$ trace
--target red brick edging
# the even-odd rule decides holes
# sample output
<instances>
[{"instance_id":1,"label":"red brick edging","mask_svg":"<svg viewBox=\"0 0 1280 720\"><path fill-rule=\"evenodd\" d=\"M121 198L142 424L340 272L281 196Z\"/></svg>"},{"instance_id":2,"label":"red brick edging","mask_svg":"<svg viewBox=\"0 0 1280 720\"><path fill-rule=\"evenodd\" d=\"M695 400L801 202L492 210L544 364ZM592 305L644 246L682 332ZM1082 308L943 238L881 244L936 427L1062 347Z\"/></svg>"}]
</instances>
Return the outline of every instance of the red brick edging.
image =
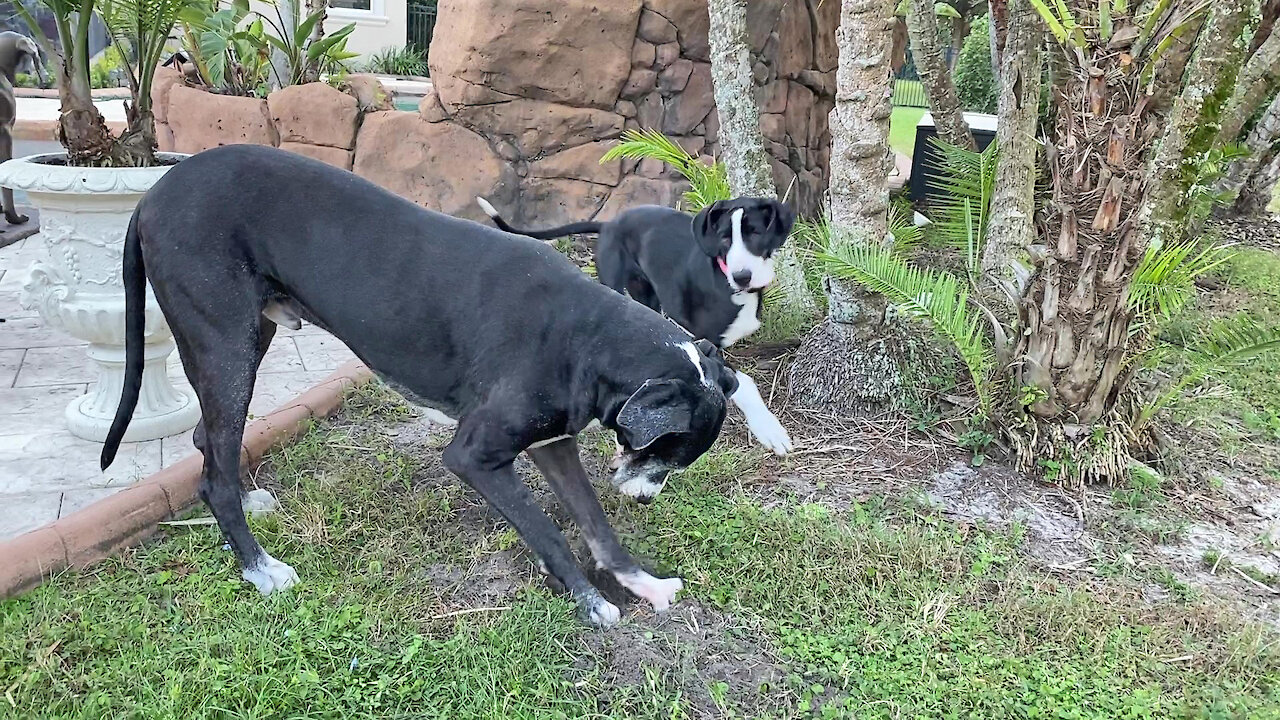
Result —
<instances>
[{"instance_id":1,"label":"red brick edging","mask_svg":"<svg viewBox=\"0 0 1280 720\"><path fill-rule=\"evenodd\" d=\"M204 458L198 453L152 475L136 484L55 522L0 543L0 598L10 597L36 586L54 574L68 568L82 568L105 558L126 547L136 544L154 532L158 523L173 519L198 500L198 486ZM341 407L345 392L370 380L373 374L359 361L350 361L323 381L248 426L245 431L242 449L242 466L255 466L270 448L292 441L302 432L310 419L326 417Z\"/></svg>"}]
</instances>

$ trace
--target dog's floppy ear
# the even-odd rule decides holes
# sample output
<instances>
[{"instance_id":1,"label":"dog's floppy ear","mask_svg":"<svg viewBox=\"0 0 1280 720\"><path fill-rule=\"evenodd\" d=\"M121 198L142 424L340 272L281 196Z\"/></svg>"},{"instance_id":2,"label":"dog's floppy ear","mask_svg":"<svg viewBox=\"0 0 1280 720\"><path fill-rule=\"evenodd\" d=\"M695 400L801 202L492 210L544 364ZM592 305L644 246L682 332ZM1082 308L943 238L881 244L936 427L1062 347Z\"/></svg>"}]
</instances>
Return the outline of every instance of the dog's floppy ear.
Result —
<instances>
[{"instance_id":1,"label":"dog's floppy ear","mask_svg":"<svg viewBox=\"0 0 1280 720\"><path fill-rule=\"evenodd\" d=\"M769 226L770 230L776 230L781 237L787 237L790 233L796 219L796 213L788 204L775 200L770 200L768 210L771 215Z\"/></svg>"},{"instance_id":2,"label":"dog's floppy ear","mask_svg":"<svg viewBox=\"0 0 1280 720\"><path fill-rule=\"evenodd\" d=\"M625 437L627 445L633 450L642 450L665 435L690 431L692 422L692 414L688 402L683 398L682 382L674 379L660 380L649 379L631 395L620 410L616 419L618 430Z\"/></svg>"},{"instance_id":3,"label":"dog's floppy ear","mask_svg":"<svg viewBox=\"0 0 1280 720\"><path fill-rule=\"evenodd\" d=\"M725 362L722 350L716 345L705 339L695 340L695 345L702 354L712 361L706 365L710 377L720 389L726 398L732 396L738 388L738 382L736 372L729 368Z\"/></svg>"},{"instance_id":4,"label":"dog's floppy ear","mask_svg":"<svg viewBox=\"0 0 1280 720\"><path fill-rule=\"evenodd\" d=\"M717 257L720 252L722 240L718 232L718 225L727 208L725 201L717 201L703 209L694 216L691 227L691 231L704 253L710 257Z\"/></svg>"}]
</instances>

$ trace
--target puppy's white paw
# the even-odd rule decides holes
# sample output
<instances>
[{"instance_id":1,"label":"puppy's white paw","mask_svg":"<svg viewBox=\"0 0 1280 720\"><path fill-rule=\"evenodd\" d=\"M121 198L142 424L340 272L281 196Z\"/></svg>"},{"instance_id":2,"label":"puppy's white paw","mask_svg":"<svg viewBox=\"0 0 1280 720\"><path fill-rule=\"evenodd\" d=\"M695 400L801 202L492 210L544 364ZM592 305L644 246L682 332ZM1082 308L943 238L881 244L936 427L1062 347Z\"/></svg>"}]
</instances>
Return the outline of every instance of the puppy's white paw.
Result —
<instances>
[{"instance_id":1,"label":"puppy's white paw","mask_svg":"<svg viewBox=\"0 0 1280 720\"><path fill-rule=\"evenodd\" d=\"M244 512L252 514L262 514L277 511L279 504L277 500L268 490L259 488L246 493L242 497L242 505Z\"/></svg>"},{"instance_id":2,"label":"puppy's white paw","mask_svg":"<svg viewBox=\"0 0 1280 720\"><path fill-rule=\"evenodd\" d=\"M667 610L674 601L676 596L683 588L683 581L679 578L656 578L641 570L614 574L621 584L635 595L648 602L659 612Z\"/></svg>"},{"instance_id":3,"label":"puppy's white paw","mask_svg":"<svg viewBox=\"0 0 1280 720\"><path fill-rule=\"evenodd\" d=\"M598 592L592 591L589 595L579 598L578 602L580 614L585 621L596 627L609 627L617 624L621 617L620 609L600 596Z\"/></svg>"},{"instance_id":4,"label":"puppy's white paw","mask_svg":"<svg viewBox=\"0 0 1280 720\"><path fill-rule=\"evenodd\" d=\"M615 441L615 452L609 464L609 469L615 471L620 468L624 460L623 456L624 450L622 446Z\"/></svg>"},{"instance_id":5,"label":"puppy's white paw","mask_svg":"<svg viewBox=\"0 0 1280 720\"><path fill-rule=\"evenodd\" d=\"M766 448L780 456L785 456L793 449L792 442L787 432L778 419L770 413L754 417L748 417L748 427L754 437Z\"/></svg>"},{"instance_id":6,"label":"puppy's white paw","mask_svg":"<svg viewBox=\"0 0 1280 720\"><path fill-rule=\"evenodd\" d=\"M299 577L292 567L275 559L264 552L253 568L247 568L242 571L242 577L256 587L261 594L268 595L274 592L285 590L299 582Z\"/></svg>"}]
</instances>

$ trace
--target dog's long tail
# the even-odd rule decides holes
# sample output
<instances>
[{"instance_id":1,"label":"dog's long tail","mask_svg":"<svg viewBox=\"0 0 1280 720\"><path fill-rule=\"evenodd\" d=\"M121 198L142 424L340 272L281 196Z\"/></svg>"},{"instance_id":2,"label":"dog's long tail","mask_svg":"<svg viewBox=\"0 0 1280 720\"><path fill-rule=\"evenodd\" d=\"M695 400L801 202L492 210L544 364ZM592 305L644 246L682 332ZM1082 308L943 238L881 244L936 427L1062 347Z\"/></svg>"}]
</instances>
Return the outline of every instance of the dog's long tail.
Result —
<instances>
[{"instance_id":1,"label":"dog's long tail","mask_svg":"<svg viewBox=\"0 0 1280 720\"><path fill-rule=\"evenodd\" d=\"M553 228L538 230L517 229L508 224L500 215L494 206L482 197L477 197L476 199L481 208L493 221L498 228L508 233L521 235L541 240L548 240L574 234L592 234L599 233L604 223L588 221L573 223Z\"/></svg>"},{"instance_id":2,"label":"dog's long tail","mask_svg":"<svg viewBox=\"0 0 1280 720\"><path fill-rule=\"evenodd\" d=\"M123 249L123 280L125 300L125 370L121 400L105 441L101 456L100 466L103 471L112 464L130 421L139 397L144 367L144 339L146 279L138 229L139 212L135 210L128 227Z\"/></svg>"}]
</instances>

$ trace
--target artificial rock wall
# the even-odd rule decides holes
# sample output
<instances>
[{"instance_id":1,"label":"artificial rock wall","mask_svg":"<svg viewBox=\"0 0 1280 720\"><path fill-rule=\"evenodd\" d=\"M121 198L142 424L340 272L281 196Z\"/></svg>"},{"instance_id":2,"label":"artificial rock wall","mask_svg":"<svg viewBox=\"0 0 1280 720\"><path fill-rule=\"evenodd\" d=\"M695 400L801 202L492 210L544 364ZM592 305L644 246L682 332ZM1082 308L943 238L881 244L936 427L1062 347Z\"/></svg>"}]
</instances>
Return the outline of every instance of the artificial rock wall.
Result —
<instances>
[{"instance_id":1,"label":"artificial rock wall","mask_svg":"<svg viewBox=\"0 0 1280 720\"><path fill-rule=\"evenodd\" d=\"M441 0L430 60L434 89L415 112L377 110L386 104L319 85L280 90L264 100L215 96L184 86L172 75L157 83L156 109L162 146L190 152L236 141L269 144L307 154L348 169L431 209L479 219L474 196L487 196L512 219L542 226L587 218L607 219L626 207L646 203L674 205L686 186L659 162L616 161L602 166L598 160L626 128L655 128L672 137L691 153L709 160L719 153L718 124L712 93L706 0ZM839 3L829 0L752 0L747 11L762 129L772 159L775 182L803 214L815 212L825 189L830 145L827 118L833 104Z\"/></svg>"}]
</instances>

